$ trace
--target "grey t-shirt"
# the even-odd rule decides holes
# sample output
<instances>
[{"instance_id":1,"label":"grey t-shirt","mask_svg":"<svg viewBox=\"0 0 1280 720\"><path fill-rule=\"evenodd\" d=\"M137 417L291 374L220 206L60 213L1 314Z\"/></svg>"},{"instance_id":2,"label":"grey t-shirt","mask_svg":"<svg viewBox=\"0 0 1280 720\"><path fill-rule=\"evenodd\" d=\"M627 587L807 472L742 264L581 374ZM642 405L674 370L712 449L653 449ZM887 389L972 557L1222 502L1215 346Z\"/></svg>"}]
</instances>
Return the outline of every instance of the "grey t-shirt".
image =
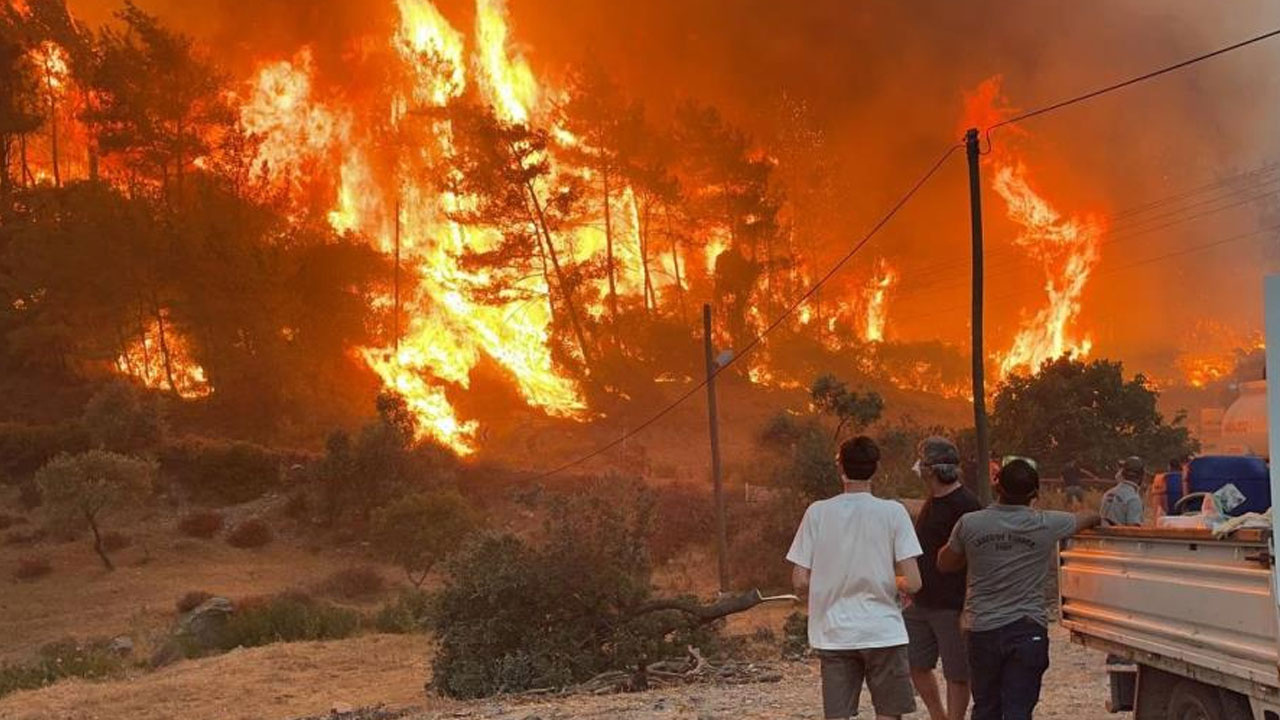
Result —
<instances>
[{"instance_id":1,"label":"grey t-shirt","mask_svg":"<svg viewBox=\"0 0 1280 720\"><path fill-rule=\"evenodd\" d=\"M1143 501L1136 485L1132 481L1122 480L1104 494L1101 504L1101 515L1104 524L1108 526L1137 526L1142 525L1144 512Z\"/></svg>"},{"instance_id":2,"label":"grey t-shirt","mask_svg":"<svg viewBox=\"0 0 1280 720\"><path fill-rule=\"evenodd\" d=\"M963 626L974 632L993 630L1023 619L1028 619L1047 626L1048 620L1044 590L1050 568L1050 560L1059 540L1073 534L1077 528L1075 515L1065 512L1036 510L1026 506L994 504L988 508L962 516L953 530L948 547L966 557L968 582Z\"/></svg>"}]
</instances>

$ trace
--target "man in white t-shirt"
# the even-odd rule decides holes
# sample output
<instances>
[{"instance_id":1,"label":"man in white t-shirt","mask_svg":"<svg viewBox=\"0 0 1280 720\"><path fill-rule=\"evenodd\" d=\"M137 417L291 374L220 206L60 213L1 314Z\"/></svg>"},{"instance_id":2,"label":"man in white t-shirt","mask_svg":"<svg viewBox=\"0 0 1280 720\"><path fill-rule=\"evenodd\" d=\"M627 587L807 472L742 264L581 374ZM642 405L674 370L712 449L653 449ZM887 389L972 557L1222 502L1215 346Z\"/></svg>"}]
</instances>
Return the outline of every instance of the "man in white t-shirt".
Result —
<instances>
[{"instance_id":1,"label":"man in white t-shirt","mask_svg":"<svg viewBox=\"0 0 1280 720\"><path fill-rule=\"evenodd\" d=\"M916 560L922 551L909 515L902 504L872 496L869 483L878 466L879 449L869 437L861 436L845 441L836 457L844 485L844 493L809 505L786 559L795 565L792 580L798 595L808 595L808 640L820 658L824 715L828 720L856 717L863 680L868 685L877 719L895 719L916 710L907 651L908 637L898 597L919 591L922 583Z\"/></svg>"}]
</instances>

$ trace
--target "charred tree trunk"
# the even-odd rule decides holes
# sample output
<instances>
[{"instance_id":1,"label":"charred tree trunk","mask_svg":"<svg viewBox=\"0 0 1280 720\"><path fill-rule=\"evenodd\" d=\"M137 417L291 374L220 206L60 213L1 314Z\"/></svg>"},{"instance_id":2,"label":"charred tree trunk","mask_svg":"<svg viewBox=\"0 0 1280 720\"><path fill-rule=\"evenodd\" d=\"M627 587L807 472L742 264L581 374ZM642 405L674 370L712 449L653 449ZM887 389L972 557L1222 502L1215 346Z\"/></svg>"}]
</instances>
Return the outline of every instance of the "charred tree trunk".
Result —
<instances>
[{"instance_id":1,"label":"charred tree trunk","mask_svg":"<svg viewBox=\"0 0 1280 720\"><path fill-rule=\"evenodd\" d=\"M684 290L680 266L679 244L678 239L672 228L669 205L663 205L664 217L666 230L670 244L670 249L677 295L682 318L687 319L687 310Z\"/></svg>"},{"instance_id":2,"label":"charred tree trunk","mask_svg":"<svg viewBox=\"0 0 1280 720\"><path fill-rule=\"evenodd\" d=\"M31 172L29 164L27 136L24 134L20 136L20 159L22 183L22 187L28 187L34 184L34 178Z\"/></svg>"},{"instance_id":3,"label":"charred tree trunk","mask_svg":"<svg viewBox=\"0 0 1280 720\"><path fill-rule=\"evenodd\" d=\"M94 549L102 561L105 568L109 571L114 571L115 567L107 554L105 550L100 532L96 521L95 514L89 510L85 510L85 517L89 525L94 537Z\"/></svg>"},{"instance_id":4,"label":"charred tree trunk","mask_svg":"<svg viewBox=\"0 0 1280 720\"><path fill-rule=\"evenodd\" d=\"M607 163L602 164L601 171L604 201L604 214L606 245L606 261L611 322L616 326L618 319L618 305L615 272L615 263L612 222L610 174Z\"/></svg>"},{"instance_id":5,"label":"charred tree trunk","mask_svg":"<svg viewBox=\"0 0 1280 720\"><path fill-rule=\"evenodd\" d=\"M540 231L541 242L545 242L547 255L553 269L572 328L582 353L587 375L592 373L592 358L571 288L558 257L542 205L531 181L526 181L525 185L534 214L536 228Z\"/></svg>"},{"instance_id":6,"label":"charred tree trunk","mask_svg":"<svg viewBox=\"0 0 1280 720\"><path fill-rule=\"evenodd\" d=\"M657 305L656 293L653 286L649 263L648 245L649 231L651 223L651 203L646 201L639 219L638 237L639 241L639 249L645 299L645 310L651 314Z\"/></svg>"},{"instance_id":7,"label":"charred tree trunk","mask_svg":"<svg viewBox=\"0 0 1280 720\"><path fill-rule=\"evenodd\" d=\"M168 384L171 392L177 395L178 391L174 377L171 355L168 348L166 325L163 311L154 295L152 301L154 314L157 324L157 334L162 363Z\"/></svg>"}]
</instances>

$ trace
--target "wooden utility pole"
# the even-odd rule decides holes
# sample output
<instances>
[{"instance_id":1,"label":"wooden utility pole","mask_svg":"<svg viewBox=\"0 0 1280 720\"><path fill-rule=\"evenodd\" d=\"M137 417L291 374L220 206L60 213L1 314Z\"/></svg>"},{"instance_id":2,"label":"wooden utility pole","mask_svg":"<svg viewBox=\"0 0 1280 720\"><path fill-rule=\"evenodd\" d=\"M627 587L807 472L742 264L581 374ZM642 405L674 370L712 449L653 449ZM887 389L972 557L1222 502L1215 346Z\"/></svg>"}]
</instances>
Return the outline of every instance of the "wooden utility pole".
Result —
<instances>
[{"instance_id":1,"label":"wooden utility pole","mask_svg":"<svg viewBox=\"0 0 1280 720\"><path fill-rule=\"evenodd\" d=\"M972 333L971 350L974 416L977 452L976 484L980 501L984 504L991 502L990 457L987 416L985 401L985 359L983 343L984 283L983 229L981 203L981 186L979 168L979 135L976 127L966 131L965 140L969 174L972 250Z\"/></svg>"},{"instance_id":2,"label":"wooden utility pole","mask_svg":"<svg viewBox=\"0 0 1280 720\"><path fill-rule=\"evenodd\" d=\"M729 589L729 579L727 549L727 536L718 429L718 420L715 378L718 367L713 347L711 304L703 304L704 345L707 379L706 383L715 510L716 518L716 542L719 580L721 593L727 593Z\"/></svg>"}]
</instances>

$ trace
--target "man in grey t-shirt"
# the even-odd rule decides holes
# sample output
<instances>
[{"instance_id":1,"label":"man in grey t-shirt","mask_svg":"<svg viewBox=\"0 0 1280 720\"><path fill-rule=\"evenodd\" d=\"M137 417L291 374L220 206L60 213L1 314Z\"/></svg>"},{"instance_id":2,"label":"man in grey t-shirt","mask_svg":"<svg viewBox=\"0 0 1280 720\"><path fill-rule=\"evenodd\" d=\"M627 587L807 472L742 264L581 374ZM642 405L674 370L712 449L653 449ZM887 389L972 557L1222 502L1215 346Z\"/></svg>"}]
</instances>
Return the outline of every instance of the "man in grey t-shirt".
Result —
<instances>
[{"instance_id":1,"label":"man in grey t-shirt","mask_svg":"<svg viewBox=\"0 0 1280 720\"><path fill-rule=\"evenodd\" d=\"M1125 459L1117 476L1117 484L1104 494L1101 505L1101 515L1105 526L1141 526L1144 518L1144 506L1139 486L1145 476L1145 468L1142 460L1135 456Z\"/></svg>"},{"instance_id":2,"label":"man in grey t-shirt","mask_svg":"<svg viewBox=\"0 0 1280 720\"><path fill-rule=\"evenodd\" d=\"M973 698L973 720L1029 720L1038 701L1042 676L1049 664L1045 587L1050 569L1050 561L1059 541L1079 530L1098 525L1101 519L1094 513L1075 514L1031 509L1030 504L1038 494L1039 476L1035 468L1025 460L1015 459L1000 469L995 486L997 503L988 508L962 516L955 526L950 541L939 551L938 568L951 573L967 567L968 578L964 622L968 634L968 650Z\"/></svg>"}]
</instances>

